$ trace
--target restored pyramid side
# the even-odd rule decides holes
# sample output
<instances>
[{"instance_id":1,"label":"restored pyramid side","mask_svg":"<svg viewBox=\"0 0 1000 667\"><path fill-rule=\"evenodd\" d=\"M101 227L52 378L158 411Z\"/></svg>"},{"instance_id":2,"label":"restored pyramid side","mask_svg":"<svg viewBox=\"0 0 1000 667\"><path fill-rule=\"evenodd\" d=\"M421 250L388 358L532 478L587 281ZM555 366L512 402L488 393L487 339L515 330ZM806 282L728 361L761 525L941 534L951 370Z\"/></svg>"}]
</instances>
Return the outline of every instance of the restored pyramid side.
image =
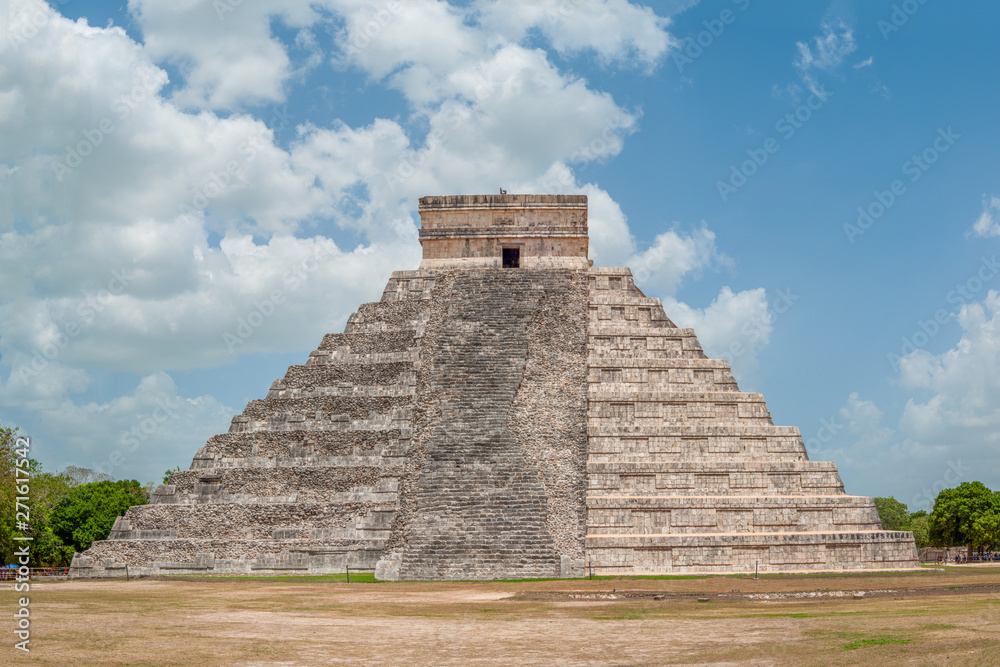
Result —
<instances>
[{"instance_id":1,"label":"restored pyramid side","mask_svg":"<svg viewBox=\"0 0 1000 667\"><path fill-rule=\"evenodd\" d=\"M477 579L551 577L582 570L585 525L586 387L585 377L587 285L585 271L477 268L436 271L433 305L421 345L414 435L402 482L401 503L388 554L375 575L380 579Z\"/></svg>"},{"instance_id":2,"label":"restored pyramid side","mask_svg":"<svg viewBox=\"0 0 1000 667\"><path fill-rule=\"evenodd\" d=\"M363 304L350 319L343 334L328 334L304 366L291 366L283 379L275 382L265 400L252 401L225 434L214 436L195 454L190 470L173 473L167 483L158 487L149 505L132 507L116 523L108 540L96 542L85 553L74 556L73 576L122 576L127 562L131 574L314 572L343 572L347 566L373 569L387 543L398 504L398 486L412 429L418 354L417 346L427 319L434 277L416 272L396 272L390 279L380 302Z\"/></svg>"},{"instance_id":3,"label":"restored pyramid side","mask_svg":"<svg viewBox=\"0 0 1000 667\"><path fill-rule=\"evenodd\" d=\"M588 374L588 512L587 557L595 572L606 574L688 572L793 571L906 569L919 566L911 533L882 531L872 499L845 495L835 464L809 461L797 427L774 426L762 395L740 392L726 361L707 359L692 329L679 329L665 317L659 300L645 297L634 285L629 269L591 269Z\"/></svg>"}]
</instances>

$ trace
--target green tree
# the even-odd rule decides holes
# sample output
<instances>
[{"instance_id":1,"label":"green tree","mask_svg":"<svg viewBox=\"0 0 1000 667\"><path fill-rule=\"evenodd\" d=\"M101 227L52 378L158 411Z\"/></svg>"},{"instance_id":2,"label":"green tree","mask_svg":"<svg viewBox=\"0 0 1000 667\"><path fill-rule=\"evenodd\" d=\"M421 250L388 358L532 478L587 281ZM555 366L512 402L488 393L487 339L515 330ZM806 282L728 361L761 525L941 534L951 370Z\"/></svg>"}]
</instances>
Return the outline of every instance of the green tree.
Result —
<instances>
[{"instance_id":1,"label":"green tree","mask_svg":"<svg viewBox=\"0 0 1000 667\"><path fill-rule=\"evenodd\" d=\"M135 480L107 481L86 483L72 489L52 513L51 522L53 532L67 545L80 552L87 550L93 541L106 539L117 517L122 516L129 507L147 503L142 491L142 486Z\"/></svg>"},{"instance_id":2,"label":"green tree","mask_svg":"<svg viewBox=\"0 0 1000 667\"><path fill-rule=\"evenodd\" d=\"M17 458L15 452L16 429L0 426L0 557L3 565L12 562L14 549L15 507L16 486L15 481L15 462Z\"/></svg>"},{"instance_id":3,"label":"green tree","mask_svg":"<svg viewBox=\"0 0 1000 667\"><path fill-rule=\"evenodd\" d=\"M990 489L980 482L963 482L956 488L942 490L935 500L934 507L929 520L930 541L937 546L953 546L968 545L968 556L971 560L974 547L989 546L994 539L991 520L987 517L992 514L1000 514L997 497Z\"/></svg>"},{"instance_id":4,"label":"green tree","mask_svg":"<svg viewBox=\"0 0 1000 667\"><path fill-rule=\"evenodd\" d=\"M21 456L24 452L18 452L18 429L0 425L0 554L1 564L14 563L14 551L21 545L13 539L23 534L32 536L38 526L31 506L35 489L33 482L35 477L41 473L41 466L39 462L28 457ZM18 529L17 521L24 519L16 515L19 511L28 515L28 531ZM18 497L28 497L28 501L18 506ZM18 462L23 459L25 463L19 466Z\"/></svg>"},{"instance_id":5,"label":"green tree","mask_svg":"<svg viewBox=\"0 0 1000 667\"><path fill-rule=\"evenodd\" d=\"M167 484L170 476L174 472L178 472L181 470L180 466L177 466L173 469L167 469L164 474L163 480L162 484Z\"/></svg>"},{"instance_id":6,"label":"green tree","mask_svg":"<svg viewBox=\"0 0 1000 667\"><path fill-rule=\"evenodd\" d=\"M983 513L974 518L971 533L970 543L975 546L984 548L988 550L1000 543L1000 505L994 505L993 509Z\"/></svg>"},{"instance_id":7,"label":"green tree","mask_svg":"<svg viewBox=\"0 0 1000 667\"><path fill-rule=\"evenodd\" d=\"M910 516L907 506L903 503L890 496L891 497L878 497L874 498L874 503L884 530L895 531L909 530Z\"/></svg>"},{"instance_id":8,"label":"green tree","mask_svg":"<svg viewBox=\"0 0 1000 667\"><path fill-rule=\"evenodd\" d=\"M930 546L929 529L929 517L925 512L919 516L912 515L909 528L913 533L915 544L917 548L922 548Z\"/></svg>"},{"instance_id":9,"label":"green tree","mask_svg":"<svg viewBox=\"0 0 1000 667\"><path fill-rule=\"evenodd\" d=\"M31 566L67 566L72 557L73 550L65 545L60 538L53 533L51 525L51 517L54 510L72 490L71 480L63 474L44 473L38 470L31 481L29 499L31 535L33 536Z\"/></svg>"}]
</instances>

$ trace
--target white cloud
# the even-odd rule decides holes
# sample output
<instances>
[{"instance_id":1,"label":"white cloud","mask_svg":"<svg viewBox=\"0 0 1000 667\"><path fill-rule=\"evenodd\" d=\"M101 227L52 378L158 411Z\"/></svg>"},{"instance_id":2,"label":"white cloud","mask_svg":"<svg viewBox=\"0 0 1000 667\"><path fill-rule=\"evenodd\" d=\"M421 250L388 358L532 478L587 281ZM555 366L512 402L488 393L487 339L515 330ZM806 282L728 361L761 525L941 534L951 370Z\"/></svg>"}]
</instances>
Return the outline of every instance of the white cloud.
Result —
<instances>
[{"instance_id":1,"label":"white cloud","mask_svg":"<svg viewBox=\"0 0 1000 667\"><path fill-rule=\"evenodd\" d=\"M644 250L634 253L627 261L639 282L654 287L658 294L674 294L685 278L696 276L702 268L718 264L731 265L731 260L723 254L719 253L715 245L715 234L703 223L701 227L696 229L687 236L674 229L657 235L652 245Z\"/></svg>"},{"instance_id":2,"label":"white cloud","mask_svg":"<svg viewBox=\"0 0 1000 667\"><path fill-rule=\"evenodd\" d=\"M874 402L861 399L858 392L852 392L848 398L848 402L839 412L840 416L847 421L847 432L857 438L857 442L866 447L878 446L889 441L893 434L893 430L881 424L883 413Z\"/></svg>"},{"instance_id":3,"label":"white cloud","mask_svg":"<svg viewBox=\"0 0 1000 667\"><path fill-rule=\"evenodd\" d=\"M995 400L1000 393L1000 294L992 290L983 302L964 305L957 318L965 333L954 347L940 354L917 349L900 361L900 386L918 395L907 400L896 430L882 425L882 413L873 402L860 399L857 393L852 393L846 406L837 413L844 421L833 425L837 441L811 452L812 458L837 461L839 467L865 489L880 489L882 495L888 495L892 489L910 489L913 495L899 498L913 510L927 508L940 490L974 479L988 481L1000 478L1000 413ZM915 480L912 470L933 471ZM804 427L803 436L809 441L814 435Z\"/></svg>"},{"instance_id":4,"label":"white cloud","mask_svg":"<svg viewBox=\"0 0 1000 667\"><path fill-rule=\"evenodd\" d=\"M703 309L692 307L669 296L661 297L667 316L680 327L693 328L696 332L704 350L709 357L728 360L738 381L745 380L758 366L757 354L769 344L774 318L763 287L735 293L726 285L709 306Z\"/></svg>"},{"instance_id":5,"label":"white cloud","mask_svg":"<svg viewBox=\"0 0 1000 667\"><path fill-rule=\"evenodd\" d=\"M821 24L821 34L813 37L811 41L795 43L798 52L793 64L803 82L810 91L816 94L820 87L816 75L817 71L832 73L841 65L846 57L855 51L857 47L852 28L843 20L827 18Z\"/></svg>"},{"instance_id":6,"label":"white cloud","mask_svg":"<svg viewBox=\"0 0 1000 667\"><path fill-rule=\"evenodd\" d=\"M844 406L815 426L799 425L811 459L815 461L835 461L842 477L849 477L855 487L845 489L850 494L858 493L885 496L895 494L903 502L913 504L910 498L902 497L896 489L913 488L919 480L911 479L915 461L922 460L926 463L934 455L927 448L909 439L902 439L895 430L882 424L883 413L873 401L863 399L858 392L851 392ZM919 509L914 505L911 510Z\"/></svg>"},{"instance_id":7,"label":"white cloud","mask_svg":"<svg viewBox=\"0 0 1000 667\"><path fill-rule=\"evenodd\" d=\"M607 65L639 62L652 69L675 43L667 29L670 20L656 15L652 9L623 0L518 2L483 0L467 7L436 0L401 2L357 0L263 0L251 3L171 2L167 0L129 0L129 10L142 30L146 53L157 62L177 65L185 80L172 99L181 106L212 109L234 109L284 100L290 79L315 64L317 49L313 29L328 30L339 23L337 64L354 64L366 70L376 81L386 77L415 104L429 103L443 96L457 64L488 59L490 52L523 42L534 29L544 35L554 50L565 55L592 52ZM276 20L298 32L294 45L285 44L272 33L272 22ZM296 70L288 53L291 47L304 48L309 53L304 66Z\"/></svg>"},{"instance_id":8,"label":"white cloud","mask_svg":"<svg viewBox=\"0 0 1000 667\"><path fill-rule=\"evenodd\" d=\"M964 305L956 318L964 332L956 347L938 355L919 349L900 360L900 378L903 386L911 389L932 391L931 397L924 401L912 399L906 405L901 420L901 427L911 436L919 440L974 444L988 451L997 452L1000 444L1000 410L995 401L1000 392L1000 293L991 290L983 302Z\"/></svg>"},{"instance_id":9,"label":"white cloud","mask_svg":"<svg viewBox=\"0 0 1000 667\"><path fill-rule=\"evenodd\" d=\"M991 237L1000 236L1000 198L993 196L988 197L984 196L983 201L983 209L981 214L972 227L971 234L978 237Z\"/></svg>"},{"instance_id":10,"label":"white cloud","mask_svg":"<svg viewBox=\"0 0 1000 667\"><path fill-rule=\"evenodd\" d=\"M235 411L210 396L186 397L180 395L172 377L158 371L142 378L133 392L104 402L76 403L69 397L67 389L78 391L83 387L62 385L62 391L46 392L42 383L21 384L14 382L0 390L4 405L10 410L31 412L37 421L37 427L31 429L33 452L43 452L47 470L54 471L73 465L98 470L118 479L137 478L140 482L159 481L159 473L176 465L187 467L193 454L210 436L223 430ZM57 364L46 373L49 378L79 372L65 369Z\"/></svg>"},{"instance_id":11,"label":"white cloud","mask_svg":"<svg viewBox=\"0 0 1000 667\"><path fill-rule=\"evenodd\" d=\"M854 69L860 69L873 66L874 59L871 55L866 59L858 62L854 64Z\"/></svg>"},{"instance_id":12,"label":"white cloud","mask_svg":"<svg viewBox=\"0 0 1000 667\"><path fill-rule=\"evenodd\" d=\"M670 19L657 16L652 8L632 4L624 0L481 0L475 4L482 14L480 21L498 30L515 42L520 42L532 30L540 31L557 51L566 55L592 50L606 63L637 61L649 66L655 65L676 42L667 31Z\"/></svg>"},{"instance_id":13,"label":"white cloud","mask_svg":"<svg viewBox=\"0 0 1000 667\"><path fill-rule=\"evenodd\" d=\"M129 0L129 10L143 32L144 52L154 61L176 65L185 78L184 85L174 93L172 100L180 106L213 109L237 109L243 106L279 102L285 99L285 83L295 73L285 45L271 35L271 20L278 19L292 29L305 29L321 19L311 5L320 3L270 0L236 3L198 1L172 2L161 0Z\"/></svg>"},{"instance_id":14,"label":"white cloud","mask_svg":"<svg viewBox=\"0 0 1000 667\"><path fill-rule=\"evenodd\" d=\"M853 29L844 22L837 20L825 20L821 25L822 34L812 38L812 42L797 42L798 55L794 62L795 67L801 72L805 73L813 69L832 71L838 67L848 55L856 50L856 44L853 33Z\"/></svg>"}]
</instances>

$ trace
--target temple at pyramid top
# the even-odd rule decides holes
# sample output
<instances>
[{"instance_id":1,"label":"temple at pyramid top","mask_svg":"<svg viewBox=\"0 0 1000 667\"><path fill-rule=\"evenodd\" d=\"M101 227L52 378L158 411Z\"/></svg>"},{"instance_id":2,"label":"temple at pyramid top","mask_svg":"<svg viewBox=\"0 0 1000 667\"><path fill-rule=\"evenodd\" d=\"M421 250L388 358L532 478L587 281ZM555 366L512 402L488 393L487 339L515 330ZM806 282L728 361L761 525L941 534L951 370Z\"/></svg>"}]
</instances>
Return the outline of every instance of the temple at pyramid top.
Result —
<instances>
[{"instance_id":1,"label":"temple at pyramid top","mask_svg":"<svg viewBox=\"0 0 1000 667\"><path fill-rule=\"evenodd\" d=\"M502 194L498 195L469 195L424 197L419 200L421 226L419 239L423 249L422 269L451 268L588 268L587 195L562 195Z\"/></svg>"}]
</instances>

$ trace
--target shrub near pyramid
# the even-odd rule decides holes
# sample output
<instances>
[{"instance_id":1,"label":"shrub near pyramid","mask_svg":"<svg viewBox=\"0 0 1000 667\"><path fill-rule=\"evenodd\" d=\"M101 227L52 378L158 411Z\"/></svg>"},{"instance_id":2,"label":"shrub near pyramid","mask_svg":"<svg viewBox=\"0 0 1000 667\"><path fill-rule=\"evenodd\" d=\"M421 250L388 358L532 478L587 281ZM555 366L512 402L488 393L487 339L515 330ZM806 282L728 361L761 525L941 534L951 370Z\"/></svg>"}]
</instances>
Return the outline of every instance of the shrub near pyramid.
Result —
<instances>
[{"instance_id":1,"label":"shrub near pyramid","mask_svg":"<svg viewBox=\"0 0 1000 667\"><path fill-rule=\"evenodd\" d=\"M420 200L422 260L419 270L393 272L379 302L362 304L341 334L327 334L305 364L291 367L262 400L252 401L225 434L214 436L195 454L190 470L173 473L148 504L131 508L115 525L109 537L73 559L73 576L110 576L165 573L328 573L371 568L379 579L492 579L606 574L778 572L910 569L918 566L912 533L882 531L872 499L846 495L834 463L809 461L798 428L774 425L762 395L740 391L726 361L706 358L693 330L675 327L656 300L638 290L628 268L594 268L588 258L587 199L577 195L428 196Z\"/></svg>"}]
</instances>

